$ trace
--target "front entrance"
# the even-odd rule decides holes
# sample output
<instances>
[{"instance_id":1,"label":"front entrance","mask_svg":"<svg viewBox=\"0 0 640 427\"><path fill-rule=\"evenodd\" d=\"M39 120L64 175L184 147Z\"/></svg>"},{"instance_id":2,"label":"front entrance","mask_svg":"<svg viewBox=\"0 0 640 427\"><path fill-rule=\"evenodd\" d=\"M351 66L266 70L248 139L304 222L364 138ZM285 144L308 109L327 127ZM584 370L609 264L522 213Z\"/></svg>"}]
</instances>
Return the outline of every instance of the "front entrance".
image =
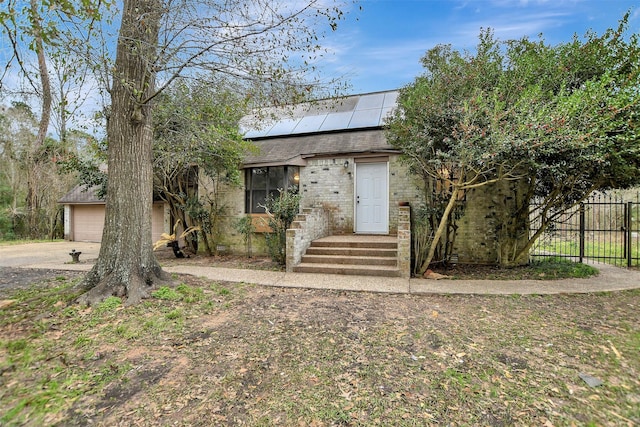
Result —
<instances>
[{"instance_id":1,"label":"front entrance","mask_svg":"<svg viewBox=\"0 0 640 427\"><path fill-rule=\"evenodd\" d=\"M356 174L355 233L388 234L388 166L387 162L380 162L378 163L356 163Z\"/></svg>"}]
</instances>

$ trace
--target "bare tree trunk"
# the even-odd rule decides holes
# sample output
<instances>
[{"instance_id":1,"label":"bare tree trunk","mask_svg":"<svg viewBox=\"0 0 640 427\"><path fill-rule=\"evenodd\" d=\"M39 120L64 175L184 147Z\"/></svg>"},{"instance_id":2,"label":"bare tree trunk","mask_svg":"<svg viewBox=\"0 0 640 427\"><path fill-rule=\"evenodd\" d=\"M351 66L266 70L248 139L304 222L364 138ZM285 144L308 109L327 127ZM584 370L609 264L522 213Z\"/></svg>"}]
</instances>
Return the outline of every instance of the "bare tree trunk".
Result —
<instances>
[{"instance_id":1,"label":"bare tree trunk","mask_svg":"<svg viewBox=\"0 0 640 427\"><path fill-rule=\"evenodd\" d=\"M429 252L420 269L419 274L422 275L428 268L433 259L438 243L442 236L448 224L450 215L457 201L460 188L456 185L454 185L449 201L441 218L440 222L430 246Z\"/></svg>"},{"instance_id":2,"label":"bare tree trunk","mask_svg":"<svg viewBox=\"0 0 640 427\"><path fill-rule=\"evenodd\" d=\"M163 7L158 0L125 0L118 44L111 96L111 111L107 125L109 178L107 187L105 224L99 257L96 264L86 277L82 285L91 289L79 298L81 303L94 304L111 295L126 297L126 304L135 304L149 295L153 285L167 279L155 257L152 248L151 221L153 185L152 158L152 100L155 88L155 74L153 62L157 46L159 23Z\"/></svg>"},{"instance_id":3,"label":"bare tree trunk","mask_svg":"<svg viewBox=\"0 0 640 427\"><path fill-rule=\"evenodd\" d=\"M27 168L27 191L26 204L27 210L29 231L30 237L35 238L40 237L41 229L39 221L40 221L39 185L41 177L41 169L40 164L43 160L39 157L38 153L45 141L50 121L52 99L51 88L43 42L43 30L38 12L38 2L35 0L31 0L30 5L32 11L34 33L34 44L38 61L41 90L40 96L42 103L38 134L29 154Z\"/></svg>"}]
</instances>

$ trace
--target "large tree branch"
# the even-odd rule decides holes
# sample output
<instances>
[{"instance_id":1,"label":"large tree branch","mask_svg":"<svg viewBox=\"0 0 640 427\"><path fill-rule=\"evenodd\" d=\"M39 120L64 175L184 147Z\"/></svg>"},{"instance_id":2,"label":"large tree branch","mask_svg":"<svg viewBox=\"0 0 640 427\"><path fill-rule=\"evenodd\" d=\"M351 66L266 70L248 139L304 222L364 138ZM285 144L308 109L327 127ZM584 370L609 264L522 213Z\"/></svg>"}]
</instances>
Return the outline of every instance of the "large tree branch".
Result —
<instances>
[{"instance_id":1,"label":"large tree branch","mask_svg":"<svg viewBox=\"0 0 640 427\"><path fill-rule=\"evenodd\" d=\"M266 2L267 7L262 9L262 15L243 24L212 26L205 22L188 22L180 26L160 49L152 67L157 73L170 72L162 81L163 82L149 97L140 100L141 105L152 101L178 78L184 75L185 70L193 67L204 68L225 73L237 78L253 80L253 67L239 66L238 56L244 58L244 64L251 64L250 58L273 54L276 45L281 43L280 38L286 36L291 40L296 40L290 32L306 13L312 10L319 2L315 0L289 14L281 14ZM172 43L180 39L179 34L189 34L190 29L199 27L209 33L229 34L224 38L208 37L213 41L204 45L196 44L189 44L192 40L185 39L176 46L171 47ZM279 65L272 70L274 80L283 74L283 68ZM260 67L263 73L267 70L264 62L258 62L254 65ZM211 54L219 60L203 59ZM179 58L180 54L191 51L183 58ZM274 42L267 42L267 34L272 38ZM306 38L305 46L308 47L310 39ZM311 46L312 50L316 50L319 46ZM301 50L291 45L292 50ZM170 62L176 62L175 66L170 66ZM280 30L283 34L277 35ZM283 61L287 59L285 54ZM262 74L261 79L266 77Z\"/></svg>"}]
</instances>

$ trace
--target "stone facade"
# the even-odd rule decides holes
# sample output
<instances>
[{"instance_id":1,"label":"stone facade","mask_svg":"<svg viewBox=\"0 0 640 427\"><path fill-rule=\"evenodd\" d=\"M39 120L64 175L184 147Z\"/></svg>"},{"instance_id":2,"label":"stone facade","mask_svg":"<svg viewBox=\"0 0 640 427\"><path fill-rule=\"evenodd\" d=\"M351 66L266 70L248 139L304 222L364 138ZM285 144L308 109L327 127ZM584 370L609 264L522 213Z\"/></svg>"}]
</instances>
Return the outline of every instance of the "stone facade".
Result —
<instances>
[{"instance_id":1,"label":"stone facade","mask_svg":"<svg viewBox=\"0 0 640 427\"><path fill-rule=\"evenodd\" d=\"M320 206L315 208L306 208L302 209L302 213L298 215L292 224L291 228L287 230L286 241L286 268L288 272L292 271L294 266L298 265L301 261L303 255L314 240L330 235L329 221L329 213Z\"/></svg>"},{"instance_id":2,"label":"stone facade","mask_svg":"<svg viewBox=\"0 0 640 427\"><path fill-rule=\"evenodd\" d=\"M517 203L521 203L523 196L520 190L520 183L516 181L506 181L501 183L489 184L466 192L465 208L461 217L457 222L458 228L453 253L458 262L470 264L496 264L500 258L500 240L497 236L505 223L514 221L513 214ZM521 224L519 235L514 237L525 243L528 238L527 229L527 224ZM527 258L520 261L526 263Z\"/></svg>"},{"instance_id":3,"label":"stone facade","mask_svg":"<svg viewBox=\"0 0 640 427\"><path fill-rule=\"evenodd\" d=\"M407 166L401 162L401 155L392 155L389 160L389 200L390 198L389 208L390 228L393 230L399 230L398 220L402 215L399 210L399 206L407 202L412 206L416 206L423 203L424 197L423 184L420 178L410 173Z\"/></svg>"},{"instance_id":4,"label":"stone facade","mask_svg":"<svg viewBox=\"0 0 640 427\"><path fill-rule=\"evenodd\" d=\"M337 157L336 158L310 159L305 167L300 168L300 180L301 208L322 208L329 214L329 230L331 234L353 233L354 188L353 157ZM345 162L349 165L345 168Z\"/></svg>"},{"instance_id":5,"label":"stone facade","mask_svg":"<svg viewBox=\"0 0 640 427\"><path fill-rule=\"evenodd\" d=\"M301 212L306 216L322 212L323 232L310 231L311 235L318 236L354 233L354 220L355 156L340 156L330 158L310 159L300 170ZM465 201L466 207L461 218L457 222L458 227L453 253L455 261L462 263L493 264L499 257L499 246L496 231L502 216L511 210L518 196L517 184L511 182L479 188L467 192ZM389 234L398 235L400 245L407 244L410 252L412 243L401 243L404 235L411 233L405 222L410 207L399 207L406 202L414 208L423 203L422 181L417 177L411 176L397 153L388 157L389 171ZM226 206L226 213L221 224L223 230L219 243L227 247L230 252L241 254L244 250L244 237L234 229L233 223L244 214L244 187L219 189L222 203ZM255 233L252 239L253 254L267 255L263 233ZM297 263L302 254L292 254L293 263ZM308 239L297 232L295 239ZM410 264L410 255L403 262Z\"/></svg>"},{"instance_id":6,"label":"stone facade","mask_svg":"<svg viewBox=\"0 0 640 427\"><path fill-rule=\"evenodd\" d=\"M330 234L348 234L354 232L354 191L355 187L354 176L356 161L366 162L367 157L333 157L335 158L311 159L300 171L301 208L322 207L330 214ZM409 174L406 166L400 162L400 156L396 154L388 155L389 174L388 178L389 198L389 234L397 234L398 228L398 207L401 202L419 203L422 199L421 182Z\"/></svg>"},{"instance_id":7,"label":"stone facade","mask_svg":"<svg viewBox=\"0 0 640 427\"><path fill-rule=\"evenodd\" d=\"M337 234L349 234L354 232L354 200L356 156L341 156L306 160L306 166L300 167L300 176L301 212L305 212L309 209L321 209L325 212L328 223L328 235ZM389 234L398 234L399 204L407 202L414 205L422 201L422 192L420 188L420 181L410 176L406 166L400 162L398 154L388 155L389 219ZM233 228L234 222L245 214L244 187L230 187L220 186L217 190L220 203L226 208L221 224L220 244L226 246L232 253L242 253L244 249L244 237ZM262 233L257 233L252 240L253 252L257 254L266 254L266 247ZM210 194L214 185L209 181L200 186L200 196ZM366 162L366 157L358 160Z\"/></svg>"}]
</instances>

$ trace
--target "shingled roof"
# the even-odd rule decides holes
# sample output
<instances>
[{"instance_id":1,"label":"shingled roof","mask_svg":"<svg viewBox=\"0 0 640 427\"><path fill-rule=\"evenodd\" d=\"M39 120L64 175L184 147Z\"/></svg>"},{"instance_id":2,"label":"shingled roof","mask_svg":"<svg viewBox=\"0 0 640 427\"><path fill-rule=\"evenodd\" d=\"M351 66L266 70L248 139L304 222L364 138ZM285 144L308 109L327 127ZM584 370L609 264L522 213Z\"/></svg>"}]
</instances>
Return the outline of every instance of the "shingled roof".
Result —
<instances>
[{"instance_id":1,"label":"shingled roof","mask_svg":"<svg viewBox=\"0 0 640 427\"><path fill-rule=\"evenodd\" d=\"M254 142L260 151L256 154L250 155L245 158L245 167L251 167L275 165L303 165L306 158L320 156L390 152L398 152L392 146L388 144L382 129L350 132L304 135L292 137L259 140Z\"/></svg>"},{"instance_id":2,"label":"shingled roof","mask_svg":"<svg viewBox=\"0 0 640 427\"><path fill-rule=\"evenodd\" d=\"M259 150L258 154L246 156L245 166L252 166L276 164L303 164L305 158L316 156L363 153L388 152L397 151L385 140L383 128L384 121L396 104L398 91L386 91L302 104L291 108L274 109L262 114L273 119L260 119L255 116L247 116L241 120L241 129L246 139L252 140Z\"/></svg>"},{"instance_id":3,"label":"shingled roof","mask_svg":"<svg viewBox=\"0 0 640 427\"><path fill-rule=\"evenodd\" d=\"M88 188L84 185L78 185L62 197L57 203L64 204L104 204L105 200L97 197L98 186Z\"/></svg>"}]
</instances>

